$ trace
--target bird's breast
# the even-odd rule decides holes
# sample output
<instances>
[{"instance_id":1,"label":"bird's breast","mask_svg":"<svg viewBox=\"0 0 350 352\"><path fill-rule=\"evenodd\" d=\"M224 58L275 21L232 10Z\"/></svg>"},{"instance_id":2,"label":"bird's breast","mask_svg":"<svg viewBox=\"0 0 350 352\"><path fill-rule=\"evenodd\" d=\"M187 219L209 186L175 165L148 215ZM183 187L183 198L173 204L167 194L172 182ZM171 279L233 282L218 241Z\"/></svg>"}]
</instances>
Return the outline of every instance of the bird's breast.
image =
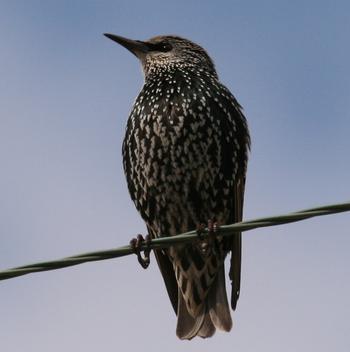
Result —
<instances>
[{"instance_id":1,"label":"bird's breast","mask_svg":"<svg viewBox=\"0 0 350 352\"><path fill-rule=\"evenodd\" d=\"M234 168L229 165L234 164L235 155L230 152L229 163L226 167L232 170L228 180L224 175L223 161L228 158L226 151L234 149L234 137L235 122L229 118L230 114L226 113L219 95L206 87L202 81L198 82L193 80L184 80L177 86L174 81L161 84L153 83L145 87L136 101L128 121L123 147L124 168L131 197L146 222L158 226L168 225L173 230L157 228L155 232L174 233L191 228L201 221L205 221L215 214L222 214L229 200L229 193L232 188L234 179Z\"/></svg>"}]
</instances>

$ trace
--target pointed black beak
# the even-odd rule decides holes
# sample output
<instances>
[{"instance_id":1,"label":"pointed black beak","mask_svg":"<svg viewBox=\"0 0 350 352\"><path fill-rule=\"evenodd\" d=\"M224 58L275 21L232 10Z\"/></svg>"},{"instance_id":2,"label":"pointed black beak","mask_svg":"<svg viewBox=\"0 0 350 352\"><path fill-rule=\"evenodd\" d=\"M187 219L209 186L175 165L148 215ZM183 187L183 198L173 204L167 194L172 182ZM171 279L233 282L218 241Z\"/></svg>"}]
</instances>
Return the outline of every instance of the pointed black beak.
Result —
<instances>
[{"instance_id":1,"label":"pointed black beak","mask_svg":"<svg viewBox=\"0 0 350 352\"><path fill-rule=\"evenodd\" d=\"M147 43L141 41L135 40L133 40L119 36L113 34L105 33L104 34L105 36L121 45L127 49L137 57L141 59L145 56L150 49L147 45Z\"/></svg>"}]
</instances>

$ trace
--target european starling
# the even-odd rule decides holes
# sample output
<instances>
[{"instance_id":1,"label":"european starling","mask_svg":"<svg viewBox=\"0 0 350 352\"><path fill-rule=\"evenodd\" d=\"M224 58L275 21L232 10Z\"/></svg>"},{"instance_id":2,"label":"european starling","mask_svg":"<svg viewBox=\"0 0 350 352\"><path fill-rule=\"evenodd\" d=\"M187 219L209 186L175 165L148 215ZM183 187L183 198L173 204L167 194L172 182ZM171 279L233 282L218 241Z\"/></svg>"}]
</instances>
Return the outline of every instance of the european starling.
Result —
<instances>
[{"instance_id":1,"label":"european starling","mask_svg":"<svg viewBox=\"0 0 350 352\"><path fill-rule=\"evenodd\" d=\"M129 191L132 199L146 224L151 237L171 236L192 230L210 219L222 225L241 221L247 163L250 140L247 124L240 105L227 88L220 82L212 60L201 46L178 36L158 36L146 41L131 40L111 34L104 34L130 51L141 61L145 78L145 83L135 102L128 120L123 147L123 163ZM177 336L181 339L191 339L196 336L211 337L217 329L230 331L232 323L225 287L224 259L231 250L230 278L232 282L231 306L234 311L240 292L241 248L241 234L237 233L232 237L215 236L211 241L196 241L189 245L175 246L165 250L156 250L155 255L177 318Z\"/></svg>"}]
</instances>

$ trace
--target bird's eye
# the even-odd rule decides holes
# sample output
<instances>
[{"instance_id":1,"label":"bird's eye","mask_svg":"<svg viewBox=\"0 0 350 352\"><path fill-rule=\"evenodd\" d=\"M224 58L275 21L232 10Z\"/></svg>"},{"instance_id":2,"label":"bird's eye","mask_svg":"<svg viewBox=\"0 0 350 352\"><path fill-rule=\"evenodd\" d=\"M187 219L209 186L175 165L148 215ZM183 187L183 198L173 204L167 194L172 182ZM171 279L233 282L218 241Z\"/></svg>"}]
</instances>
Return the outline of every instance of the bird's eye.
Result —
<instances>
[{"instance_id":1,"label":"bird's eye","mask_svg":"<svg viewBox=\"0 0 350 352\"><path fill-rule=\"evenodd\" d=\"M167 42L162 42L164 43L160 43L159 48L160 51L163 52L168 52L172 50L172 48L171 44Z\"/></svg>"}]
</instances>

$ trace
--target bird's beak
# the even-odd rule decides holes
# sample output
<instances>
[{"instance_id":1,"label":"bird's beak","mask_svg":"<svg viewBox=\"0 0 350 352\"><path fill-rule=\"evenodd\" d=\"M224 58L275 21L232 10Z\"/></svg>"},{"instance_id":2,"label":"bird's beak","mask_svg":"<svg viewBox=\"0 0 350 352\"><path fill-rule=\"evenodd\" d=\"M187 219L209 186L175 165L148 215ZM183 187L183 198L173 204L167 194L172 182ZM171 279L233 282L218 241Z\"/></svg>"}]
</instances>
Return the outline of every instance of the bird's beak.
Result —
<instances>
[{"instance_id":1,"label":"bird's beak","mask_svg":"<svg viewBox=\"0 0 350 352\"><path fill-rule=\"evenodd\" d=\"M105 33L104 35L108 38L116 42L121 45L127 49L137 57L141 59L145 56L150 49L145 42L140 41L136 40L133 40L119 36L113 34Z\"/></svg>"}]
</instances>

